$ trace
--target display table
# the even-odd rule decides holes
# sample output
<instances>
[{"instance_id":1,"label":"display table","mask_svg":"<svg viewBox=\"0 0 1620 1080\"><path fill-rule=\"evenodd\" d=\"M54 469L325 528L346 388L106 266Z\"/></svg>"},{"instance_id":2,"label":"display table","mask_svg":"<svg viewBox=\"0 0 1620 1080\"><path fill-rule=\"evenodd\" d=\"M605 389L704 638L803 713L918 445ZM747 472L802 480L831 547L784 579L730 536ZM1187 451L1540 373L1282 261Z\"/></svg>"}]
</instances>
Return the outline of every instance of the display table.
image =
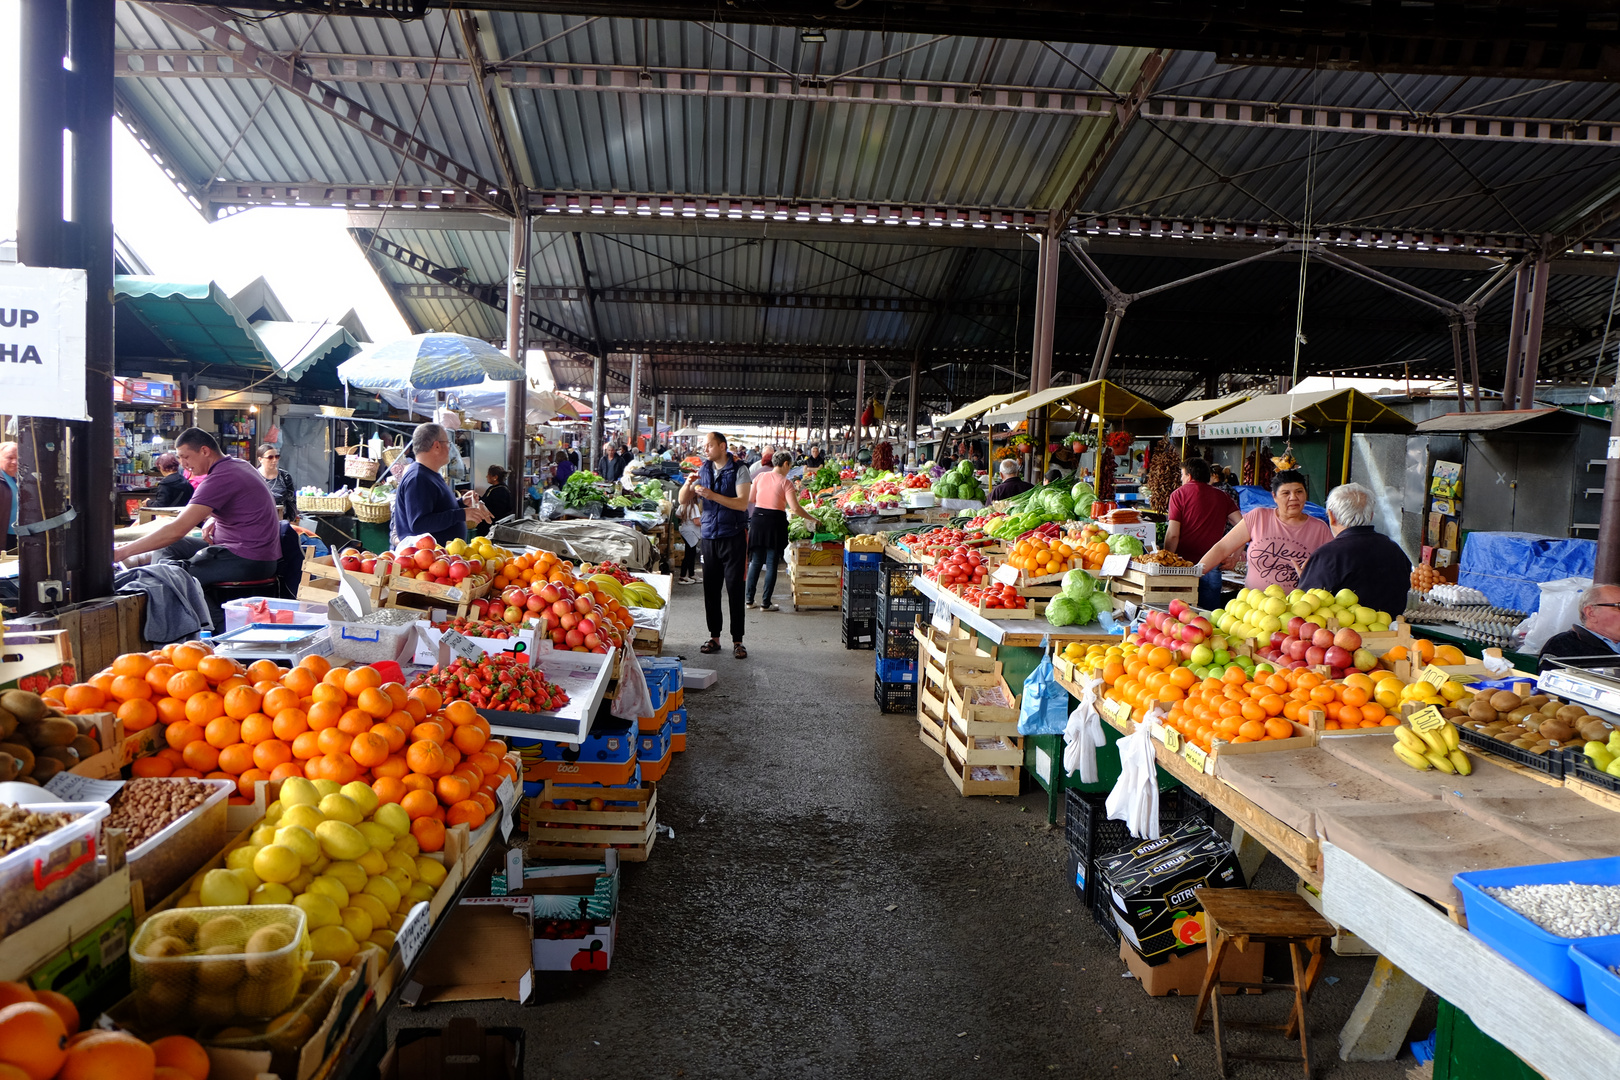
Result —
<instances>
[{"instance_id":1,"label":"display table","mask_svg":"<svg viewBox=\"0 0 1620 1080\"><path fill-rule=\"evenodd\" d=\"M642 647L637 649L638 654L643 652L656 656L666 635L673 592L673 576L667 573L632 572L631 575L652 585L664 602L664 607L656 609L636 608L631 609L635 622L635 642Z\"/></svg>"},{"instance_id":2,"label":"display table","mask_svg":"<svg viewBox=\"0 0 1620 1080\"><path fill-rule=\"evenodd\" d=\"M937 583L919 575L913 578L913 586L935 603L935 619L953 618L982 635L993 644L1006 647L1038 649L1047 641L1056 650L1072 641L1088 645L1093 643L1118 644L1119 635L1106 630L1098 623L1081 626L1054 627L1045 618L996 620L983 615L951 591L940 587Z\"/></svg>"}]
</instances>

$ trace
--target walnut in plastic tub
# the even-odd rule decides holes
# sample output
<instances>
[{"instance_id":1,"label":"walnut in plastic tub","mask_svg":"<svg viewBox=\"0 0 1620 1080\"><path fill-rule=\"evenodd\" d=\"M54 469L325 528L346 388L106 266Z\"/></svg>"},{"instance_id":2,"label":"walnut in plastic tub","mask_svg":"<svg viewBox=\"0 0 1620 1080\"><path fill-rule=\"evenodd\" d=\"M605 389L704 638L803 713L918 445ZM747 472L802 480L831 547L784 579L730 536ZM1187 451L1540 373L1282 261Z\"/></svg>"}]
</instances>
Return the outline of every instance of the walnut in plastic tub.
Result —
<instances>
[{"instance_id":1,"label":"walnut in plastic tub","mask_svg":"<svg viewBox=\"0 0 1620 1080\"><path fill-rule=\"evenodd\" d=\"M140 925L131 949L132 981L142 1026L156 1028L186 1020L193 1026L225 1025L272 1018L286 1011L298 993L311 957L303 910L291 905L176 908L155 914Z\"/></svg>"},{"instance_id":2,"label":"walnut in plastic tub","mask_svg":"<svg viewBox=\"0 0 1620 1080\"><path fill-rule=\"evenodd\" d=\"M0 937L24 927L95 884L106 874L106 862L98 857L101 823L109 812L106 803L57 803L30 807L0 804Z\"/></svg>"}]
</instances>

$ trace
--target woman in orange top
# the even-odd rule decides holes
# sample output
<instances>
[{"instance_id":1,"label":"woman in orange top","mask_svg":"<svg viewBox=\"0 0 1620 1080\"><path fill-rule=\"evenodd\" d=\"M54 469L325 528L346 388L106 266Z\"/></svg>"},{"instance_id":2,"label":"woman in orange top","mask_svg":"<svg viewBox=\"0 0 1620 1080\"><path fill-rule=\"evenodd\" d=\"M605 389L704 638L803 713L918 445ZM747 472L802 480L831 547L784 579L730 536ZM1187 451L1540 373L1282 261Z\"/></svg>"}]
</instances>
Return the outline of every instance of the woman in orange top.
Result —
<instances>
[{"instance_id":1,"label":"woman in orange top","mask_svg":"<svg viewBox=\"0 0 1620 1080\"><path fill-rule=\"evenodd\" d=\"M769 611L780 611L771 599L777 575L778 564L788 543L788 510L816 526L816 519L804 510L787 475L792 465L792 456L783 450L773 454L771 467L761 472L751 485L750 496L754 504L749 518L748 533L749 562L746 581L747 607ZM756 606L754 598L762 568L764 572L762 603Z\"/></svg>"}]
</instances>

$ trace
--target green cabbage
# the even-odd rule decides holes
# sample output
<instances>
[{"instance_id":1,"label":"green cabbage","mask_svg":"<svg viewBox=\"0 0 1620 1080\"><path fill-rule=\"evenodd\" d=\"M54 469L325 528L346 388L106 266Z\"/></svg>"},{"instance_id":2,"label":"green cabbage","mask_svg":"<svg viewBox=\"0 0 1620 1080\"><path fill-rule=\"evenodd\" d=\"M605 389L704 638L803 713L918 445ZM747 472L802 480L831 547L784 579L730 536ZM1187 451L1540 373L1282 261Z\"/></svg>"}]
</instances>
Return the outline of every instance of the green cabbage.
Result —
<instances>
[{"instance_id":1,"label":"green cabbage","mask_svg":"<svg viewBox=\"0 0 1620 1080\"><path fill-rule=\"evenodd\" d=\"M1059 595L1052 600L1045 612L1047 621L1054 626L1086 625L1095 620L1095 614L1090 598L1079 599L1066 595Z\"/></svg>"},{"instance_id":2,"label":"green cabbage","mask_svg":"<svg viewBox=\"0 0 1620 1080\"><path fill-rule=\"evenodd\" d=\"M1137 557L1145 553L1141 539L1133 535L1121 533L1111 535L1106 543L1114 554L1127 553Z\"/></svg>"},{"instance_id":3,"label":"green cabbage","mask_svg":"<svg viewBox=\"0 0 1620 1080\"><path fill-rule=\"evenodd\" d=\"M1097 581L1086 571L1080 568L1076 568L1067 572L1062 582L1063 595L1075 600L1088 599L1096 590Z\"/></svg>"}]
</instances>

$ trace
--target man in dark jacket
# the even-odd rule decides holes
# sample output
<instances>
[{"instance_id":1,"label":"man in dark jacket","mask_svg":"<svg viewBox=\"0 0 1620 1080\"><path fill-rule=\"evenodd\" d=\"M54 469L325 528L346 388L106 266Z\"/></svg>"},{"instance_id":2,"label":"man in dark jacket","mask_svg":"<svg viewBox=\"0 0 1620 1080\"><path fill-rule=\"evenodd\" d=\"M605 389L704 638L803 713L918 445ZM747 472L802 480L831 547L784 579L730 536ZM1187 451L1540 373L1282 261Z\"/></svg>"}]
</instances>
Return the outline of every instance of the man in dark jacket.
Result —
<instances>
[{"instance_id":1,"label":"man in dark jacket","mask_svg":"<svg viewBox=\"0 0 1620 1080\"><path fill-rule=\"evenodd\" d=\"M1356 594L1360 605L1397 617L1405 608L1411 572L1410 562L1402 547L1372 528L1374 498L1371 490L1352 482L1332 489L1326 501L1329 526L1336 538L1312 553L1297 583L1300 590L1319 588L1335 593L1347 589Z\"/></svg>"},{"instance_id":2,"label":"man in dark jacket","mask_svg":"<svg viewBox=\"0 0 1620 1080\"><path fill-rule=\"evenodd\" d=\"M1002 480L990 491L989 495L991 503L1012 498L1029 490L1034 486L1018 475L1020 466L1016 460L1009 458L1003 460L998 468Z\"/></svg>"},{"instance_id":3,"label":"man in dark jacket","mask_svg":"<svg viewBox=\"0 0 1620 1080\"><path fill-rule=\"evenodd\" d=\"M1620 585L1602 584L1592 586L1583 592L1579 602L1579 622L1569 630L1554 636L1546 644L1540 653L1538 671L1549 658L1603 656L1620 653Z\"/></svg>"}]
</instances>

